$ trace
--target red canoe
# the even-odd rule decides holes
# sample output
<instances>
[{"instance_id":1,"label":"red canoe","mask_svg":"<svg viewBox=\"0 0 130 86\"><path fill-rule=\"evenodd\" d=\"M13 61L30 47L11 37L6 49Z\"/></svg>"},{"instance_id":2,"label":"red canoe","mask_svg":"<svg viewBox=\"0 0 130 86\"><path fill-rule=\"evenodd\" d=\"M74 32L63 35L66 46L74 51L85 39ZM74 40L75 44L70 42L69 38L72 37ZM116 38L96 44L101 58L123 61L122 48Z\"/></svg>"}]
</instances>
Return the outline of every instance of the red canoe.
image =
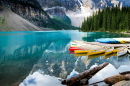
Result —
<instances>
[{"instance_id":1,"label":"red canoe","mask_svg":"<svg viewBox=\"0 0 130 86\"><path fill-rule=\"evenodd\" d=\"M76 54L74 52L70 51L69 54Z\"/></svg>"},{"instance_id":2,"label":"red canoe","mask_svg":"<svg viewBox=\"0 0 130 86\"><path fill-rule=\"evenodd\" d=\"M73 48L75 47L71 48L70 46L69 51L80 50L85 50L77 47Z\"/></svg>"},{"instance_id":3,"label":"red canoe","mask_svg":"<svg viewBox=\"0 0 130 86\"><path fill-rule=\"evenodd\" d=\"M79 50L79 47L69 47L72 48L78 48Z\"/></svg>"}]
</instances>

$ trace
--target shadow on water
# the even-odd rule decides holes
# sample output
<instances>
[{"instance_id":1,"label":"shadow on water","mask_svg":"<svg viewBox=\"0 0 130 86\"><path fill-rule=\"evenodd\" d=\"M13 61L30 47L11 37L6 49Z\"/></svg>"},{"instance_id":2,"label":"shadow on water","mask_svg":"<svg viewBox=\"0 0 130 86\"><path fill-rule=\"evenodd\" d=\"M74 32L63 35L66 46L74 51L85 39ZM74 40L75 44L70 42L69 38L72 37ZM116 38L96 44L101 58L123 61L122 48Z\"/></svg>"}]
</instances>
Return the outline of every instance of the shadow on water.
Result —
<instances>
[{"instance_id":1,"label":"shadow on water","mask_svg":"<svg viewBox=\"0 0 130 86\"><path fill-rule=\"evenodd\" d=\"M14 86L19 84L25 79L28 74L33 72L34 70L33 66L37 67L35 65L39 60L41 58L44 56L44 52L46 52L46 49L51 50L52 50L57 53L56 51L61 51L66 48L64 47L70 42L70 38L65 37L61 34L60 33L52 32L48 34L49 33L35 32L29 32L21 33L19 34L18 32L14 33L13 32L11 33L2 33L0 36L0 42L1 40L0 49L0 86ZM58 35L59 35L59 37L55 37ZM59 47L61 48L58 48Z\"/></svg>"}]
</instances>

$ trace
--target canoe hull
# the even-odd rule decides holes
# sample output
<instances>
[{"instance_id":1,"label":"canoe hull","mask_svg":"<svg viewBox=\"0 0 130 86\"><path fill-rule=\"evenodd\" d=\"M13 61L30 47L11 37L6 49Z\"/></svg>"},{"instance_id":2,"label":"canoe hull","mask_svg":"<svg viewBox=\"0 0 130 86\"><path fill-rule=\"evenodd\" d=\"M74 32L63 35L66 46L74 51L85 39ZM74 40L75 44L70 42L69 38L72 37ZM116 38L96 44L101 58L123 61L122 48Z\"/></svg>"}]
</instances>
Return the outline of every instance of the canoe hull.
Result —
<instances>
[{"instance_id":1,"label":"canoe hull","mask_svg":"<svg viewBox=\"0 0 130 86\"><path fill-rule=\"evenodd\" d=\"M109 43L113 44L118 43L122 43L120 41L110 38L102 38L98 39L95 39L96 42L105 43Z\"/></svg>"},{"instance_id":2,"label":"canoe hull","mask_svg":"<svg viewBox=\"0 0 130 86\"><path fill-rule=\"evenodd\" d=\"M113 52L113 53L117 53L119 50L118 49L114 49Z\"/></svg>"},{"instance_id":3,"label":"canoe hull","mask_svg":"<svg viewBox=\"0 0 130 86\"><path fill-rule=\"evenodd\" d=\"M123 56L123 55L127 54L127 49L124 49L124 50L117 53L118 58L119 56Z\"/></svg>"},{"instance_id":4,"label":"canoe hull","mask_svg":"<svg viewBox=\"0 0 130 86\"><path fill-rule=\"evenodd\" d=\"M108 55L114 52L112 51L108 51L110 52L105 52L105 55Z\"/></svg>"},{"instance_id":5,"label":"canoe hull","mask_svg":"<svg viewBox=\"0 0 130 86\"><path fill-rule=\"evenodd\" d=\"M69 51L79 50L83 50L84 49L78 48L69 48Z\"/></svg>"},{"instance_id":6,"label":"canoe hull","mask_svg":"<svg viewBox=\"0 0 130 86\"><path fill-rule=\"evenodd\" d=\"M127 47L127 50L130 55L130 47Z\"/></svg>"},{"instance_id":7,"label":"canoe hull","mask_svg":"<svg viewBox=\"0 0 130 86\"><path fill-rule=\"evenodd\" d=\"M74 50L74 53L77 54L88 53L89 52L96 51L94 50Z\"/></svg>"},{"instance_id":8,"label":"canoe hull","mask_svg":"<svg viewBox=\"0 0 130 86\"><path fill-rule=\"evenodd\" d=\"M87 56L87 54L75 54L74 57L83 56Z\"/></svg>"},{"instance_id":9,"label":"canoe hull","mask_svg":"<svg viewBox=\"0 0 130 86\"><path fill-rule=\"evenodd\" d=\"M105 52L105 50L101 50L103 51L91 52L90 52L86 55L95 55L100 54Z\"/></svg>"}]
</instances>

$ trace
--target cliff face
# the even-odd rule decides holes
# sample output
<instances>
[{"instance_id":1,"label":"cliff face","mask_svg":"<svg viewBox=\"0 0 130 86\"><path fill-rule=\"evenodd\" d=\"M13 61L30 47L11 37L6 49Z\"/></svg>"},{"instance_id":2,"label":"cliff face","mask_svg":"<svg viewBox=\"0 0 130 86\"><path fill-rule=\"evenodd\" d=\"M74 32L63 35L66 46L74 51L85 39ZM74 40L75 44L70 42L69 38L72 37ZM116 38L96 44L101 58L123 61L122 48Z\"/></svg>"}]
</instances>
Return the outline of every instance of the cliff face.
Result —
<instances>
[{"instance_id":1,"label":"cliff face","mask_svg":"<svg viewBox=\"0 0 130 86\"><path fill-rule=\"evenodd\" d=\"M57 7L48 8L44 9L47 13L48 14L51 16L55 16L61 18L61 19L65 19L66 17L65 9L63 7L55 6Z\"/></svg>"},{"instance_id":2,"label":"cliff face","mask_svg":"<svg viewBox=\"0 0 130 86\"><path fill-rule=\"evenodd\" d=\"M105 7L108 6L117 6L115 5L122 6L120 5L125 6L129 5L130 7L130 0L79 0L82 1L83 5L86 6L91 6L92 8L96 7L94 8L103 8L105 5Z\"/></svg>"},{"instance_id":3,"label":"cliff face","mask_svg":"<svg viewBox=\"0 0 130 86\"><path fill-rule=\"evenodd\" d=\"M129 5L130 7L130 0L37 0L43 8L52 8L50 7L58 6L66 8L66 11L72 10L70 11L75 11L79 10L81 6L79 2L79 1L86 7L95 8L93 7L97 8L101 8L105 6L109 6L120 5L122 3L123 6L125 6Z\"/></svg>"},{"instance_id":4,"label":"cliff face","mask_svg":"<svg viewBox=\"0 0 130 86\"><path fill-rule=\"evenodd\" d=\"M71 26L70 23L70 21L67 25L66 22L65 23L63 19L63 23L62 21L61 23L59 19L57 20L49 17L49 15L53 14L51 15L55 14L55 16L60 16L60 17L65 19L65 21L68 20L69 19L65 14L65 12L61 9L59 9L53 10L53 13L50 13L50 11L46 11L48 12L48 15L40 5L37 0L1 0L0 2L0 6L3 7L5 7L12 10L13 12L17 14L21 17L27 20L35 25L40 27L43 28L44 31L44 28L48 28L57 29L55 30L66 29L75 29L75 27ZM60 14L56 14L59 10L60 12ZM48 29L45 29L46 30Z\"/></svg>"},{"instance_id":5,"label":"cliff face","mask_svg":"<svg viewBox=\"0 0 130 86\"><path fill-rule=\"evenodd\" d=\"M78 1L79 0L38 0L38 1L42 7L46 8L50 8L56 6L58 6L66 8L67 11L70 10L74 11L78 9L80 9L80 5Z\"/></svg>"},{"instance_id":6,"label":"cliff face","mask_svg":"<svg viewBox=\"0 0 130 86\"><path fill-rule=\"evenodd\" d=\"M64 21L65 20L65 22L68 23L68 22L66 22L67 21L69 20L69 23L70 24L71 24L71 20L69 18L66 14L67 11L74 11L72 12L79 10L80 10L80 2L79 4L78 0L38 0L38 1L41 6L47 13L48 15L49 13L50 17L56 16L56 17L60 18Z\"/></svg>"},{"instance_id":7,"label":"cliff face","mask_svg":"<svg viewBox=\"0 0 130 86\"><path fill-rule=\"evenodd\" d=\"M1 11L0 9L0 31L37 31L41 30L41 29L31 23L24 19L20 16L10 10L9 8L4 8L6 7L2 8L0 6Z\"/></svg>"},{"instance_id":8,"label":"cliff face","mask_svg":"<svg viewBox=\"0 0 130 86\"><path fill-rule=\"evenodd\" d=\"M47 14L46 14L40 6L38 2L35 0L27 0L29 1L23 0L2 0L1 2L3 6L4 7L8 7L9 8L14 12L24 18L36 25L39 26L43 26L41 27L46 26L47 22L48 24L49 18Z\"/></svg>"}]
</instances>

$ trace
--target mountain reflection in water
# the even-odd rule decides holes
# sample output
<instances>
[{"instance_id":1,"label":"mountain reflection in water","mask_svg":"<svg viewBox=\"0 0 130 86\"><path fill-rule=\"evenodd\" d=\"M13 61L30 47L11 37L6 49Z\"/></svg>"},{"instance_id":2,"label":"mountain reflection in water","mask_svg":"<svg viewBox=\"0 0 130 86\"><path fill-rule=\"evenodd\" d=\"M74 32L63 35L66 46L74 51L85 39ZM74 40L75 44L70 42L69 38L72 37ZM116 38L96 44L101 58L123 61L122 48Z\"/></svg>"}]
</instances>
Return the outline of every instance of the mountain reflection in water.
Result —
<instances>
[{"instance_id":1,"label":"mountain reflection in water","mask_svg":"<svg viewBox=\"0 0 130 86\"><path fill-rule=\"evenodd\" d=\"M74 56L74 54L69 54L68 48L70 47L70 42L76 40L83 40L92 41L96 38L105 37L112 37L111 33L103 33L87 32L89 33L74 31L54 31L50 32L6 32L0 33L0 78L0 86L18 86L16 85L25 86L62 86L61 84L61 80L65 79L70 76L74 74L83 72L88 69L94 65L99 65L105 62L111 63L103 69L103 70L96 74L93 78L88 81L91 83L100 80L102 80L107 77L112 75L119 74L119 72L122 72L128 70L130 71L129 66L130 68L130 60L129 55L122 57L119 61L117 55L111 55L107 57L103 55L96 56L91 58L85 55L81 56L77 55L78 56ZM125 35L119 34L115 34L114 37L128 37Z\"/></svg>"}]
</instances>

